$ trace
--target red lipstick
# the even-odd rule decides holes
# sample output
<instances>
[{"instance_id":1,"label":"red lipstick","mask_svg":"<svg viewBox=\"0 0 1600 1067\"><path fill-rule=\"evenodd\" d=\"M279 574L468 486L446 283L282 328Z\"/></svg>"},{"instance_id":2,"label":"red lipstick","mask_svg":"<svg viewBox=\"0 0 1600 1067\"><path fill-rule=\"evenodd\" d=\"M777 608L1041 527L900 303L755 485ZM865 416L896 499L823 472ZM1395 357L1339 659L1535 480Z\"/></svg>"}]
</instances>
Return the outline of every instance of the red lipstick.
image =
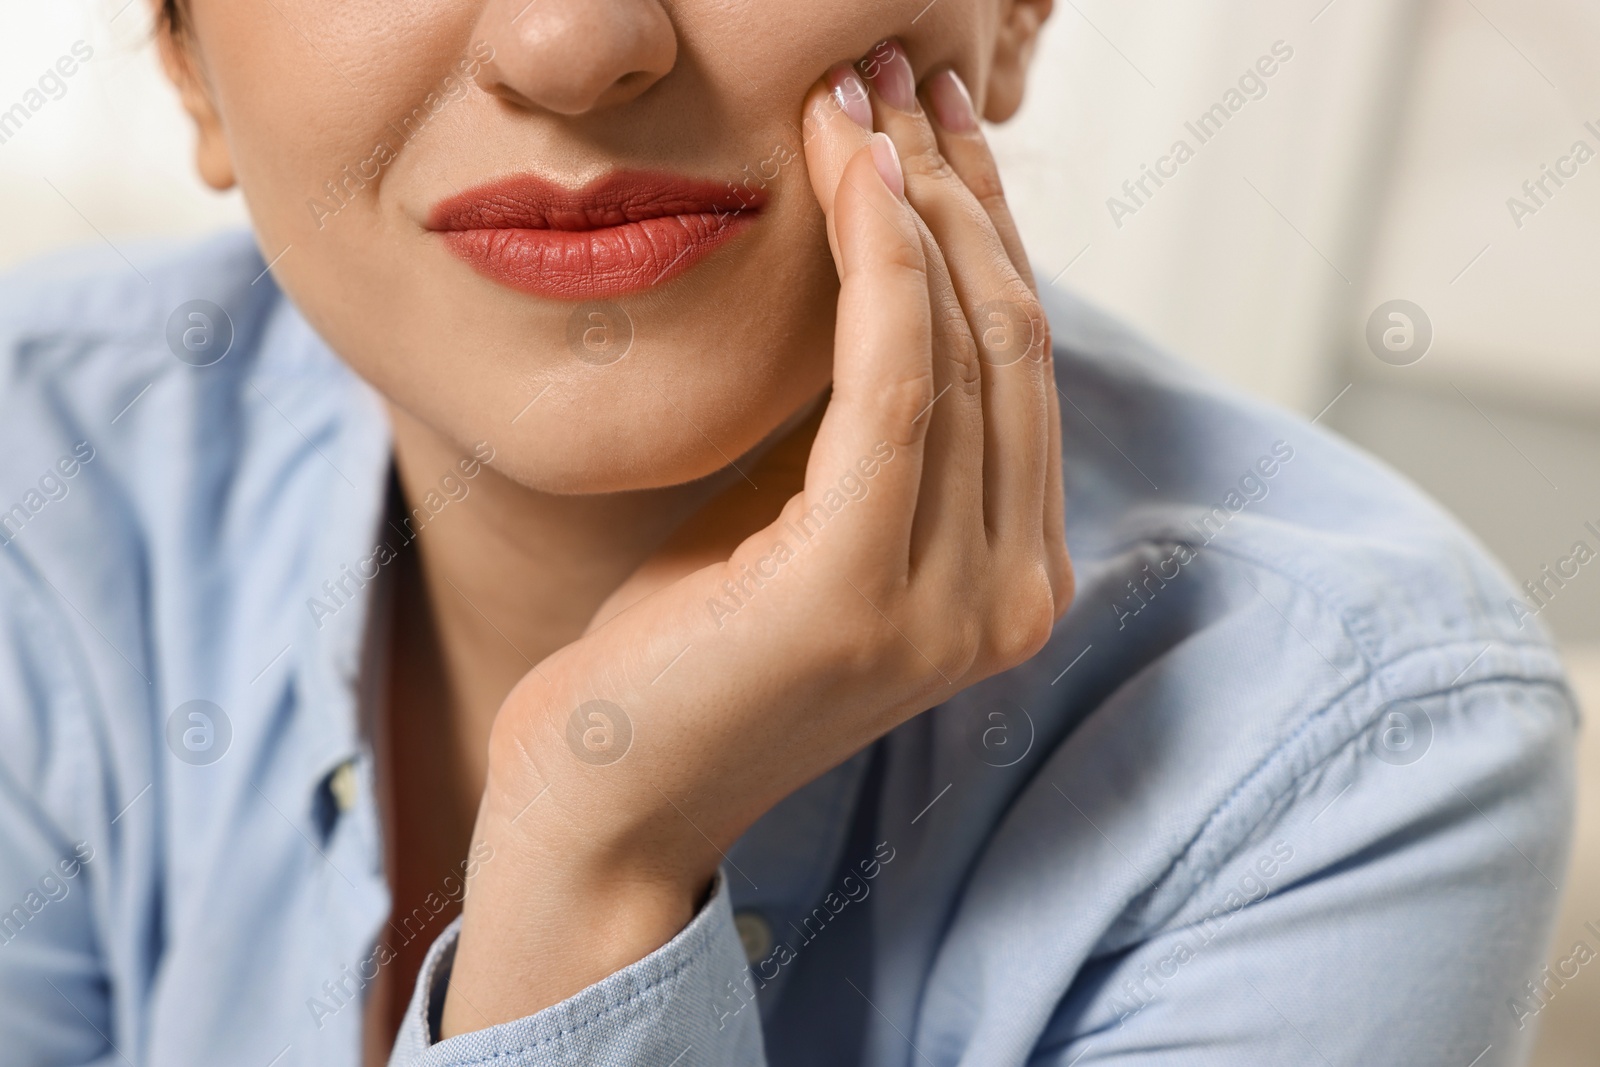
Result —
<instances>
[{"instance_id":1,"label":"red lipstick","mask_svg":"<svg viewBox=\"0 0 1600 1067\"><path fill-rule=\"evenodd\" d=\"M683 273L749 226L766 202L765 192L731 184L642 171L617 171L575 191L528 174L490 182L435 205L426 227L441 234L447 248L483 275L509 287L541 297L569 300L597 299L647 289Z\"/></svg>"}]
</instances>

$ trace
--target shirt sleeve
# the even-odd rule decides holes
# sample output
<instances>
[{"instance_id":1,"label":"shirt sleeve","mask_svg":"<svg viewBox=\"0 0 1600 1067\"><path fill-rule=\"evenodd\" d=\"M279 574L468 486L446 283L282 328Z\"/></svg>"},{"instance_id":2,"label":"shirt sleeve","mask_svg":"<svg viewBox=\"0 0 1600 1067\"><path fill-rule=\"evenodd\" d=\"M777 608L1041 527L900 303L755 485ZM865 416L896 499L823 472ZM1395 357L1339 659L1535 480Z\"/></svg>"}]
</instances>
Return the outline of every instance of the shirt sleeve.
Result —
<instances>
[{"instance_id":1,"label":"shirt sleeve","mask_svg":"<svg viewBox=\"0 0 1600 1067\"><path fill-rule=\"evenodd\" d=\"M1542 1008L1560 989L1543 964L1566 866L1574 787L1570 753L1575 713L1560 687L1501 679L1401 703L1371 731L1305 772L1269 815L1176 912L1145 933L1102 951L1081 971L1029 1062L1039 1067L1252 1065L1402 1063L1418 1067L1493 1067L1524 1062Z\"/></svg>"},{"instance_id":2,"label":"shirt sleeve","mask_svg":"<svg viewBox=\"0 0 1600 1067\"><path fill-rule=\"evenodd\" d=\"M729 1011L727 1007L747 964L734 921L725 879L719 872L709 900L681 932L656 951L563 1001L531 1016L439 1041L435 1040L459 931L459 919L443 932L427 954L390 1060L390 1067L554 1067L558 1065L710 1065L714 1067L765 1067L759 1016L755 1011Z\"/></svg>"}]
</instances>

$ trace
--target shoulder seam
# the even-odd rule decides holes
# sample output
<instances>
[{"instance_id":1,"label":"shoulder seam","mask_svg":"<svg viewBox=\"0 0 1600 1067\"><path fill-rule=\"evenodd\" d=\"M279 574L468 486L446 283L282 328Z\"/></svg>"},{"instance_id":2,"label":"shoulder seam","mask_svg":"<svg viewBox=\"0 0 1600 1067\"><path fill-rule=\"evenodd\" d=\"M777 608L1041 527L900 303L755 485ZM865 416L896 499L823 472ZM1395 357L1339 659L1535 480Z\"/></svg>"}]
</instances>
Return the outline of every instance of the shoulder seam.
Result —
<instances>
[{"instance_id":1,"label":"shoulder seam","mask_svg":"<svg viewBox=\"0 0 1600 1067\"><path fill-rule=\"evenodd\" d=\"M1512 674L1503 672L1460 682L1403 692L1373 704L1370 714L1362 717L1345 736L1334 742L1320 758L1286 779L1278 789L1267 795L1259 817L1241 829L1235 841L1220 848L1211 860L1196 866L1192 889L1185 893L1176 910L1193 895L1193 890L1213 879L1224 864L1237 855L1260 826L1297 786L1325 766L1372 727L1376 713L1396 700L1419 699L1462 693L1481 686L1514 684L1552 689L1560 696L1569 724L1576 727L1580 718L1570 690L1560 675ZM1437 645L1397 655L1344 689L1304 719L1291 735L1272 748L1209 813L1185 847L1172 858L1161 878L1153 883L1145 896L1150 899L1170 883L1170 879L1225 814L1273 764L1285 760L1315 723L1324 719L1362 685L1402 663L1415 658L1438 655L1451 646ZM1502 648L1524 648L1547 652L1544 644L1499 642Z\"/></svg>"}]
</instances>

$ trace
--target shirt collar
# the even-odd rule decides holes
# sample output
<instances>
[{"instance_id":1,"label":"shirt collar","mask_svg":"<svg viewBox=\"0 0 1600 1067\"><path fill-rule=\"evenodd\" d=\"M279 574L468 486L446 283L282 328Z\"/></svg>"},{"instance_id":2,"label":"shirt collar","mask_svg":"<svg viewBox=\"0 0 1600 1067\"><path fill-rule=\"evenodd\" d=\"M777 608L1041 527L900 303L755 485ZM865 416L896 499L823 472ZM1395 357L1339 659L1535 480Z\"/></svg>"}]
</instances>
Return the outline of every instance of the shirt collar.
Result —
<instances>
[{"instance_id":1,"label":"shirt collar","mask_svg":"<svg viewBox=\"0 0 1600 1067\"><path fill-rule=\"evenodd\" d=\"M297 599L304 605L291 651L302 764L299 775L309 792L308 813L317 813L332 773L363 752L358 689L380 575L373 571L374 550L385 538L384 519L393 444L388 419L378 394L334 355L288 300L281 297L263 328L262 350L250 382L282 416L284 433L300 437L314 454L306 458L323 491L305 551L304 588Z\"/></svg>"}]
</instances>

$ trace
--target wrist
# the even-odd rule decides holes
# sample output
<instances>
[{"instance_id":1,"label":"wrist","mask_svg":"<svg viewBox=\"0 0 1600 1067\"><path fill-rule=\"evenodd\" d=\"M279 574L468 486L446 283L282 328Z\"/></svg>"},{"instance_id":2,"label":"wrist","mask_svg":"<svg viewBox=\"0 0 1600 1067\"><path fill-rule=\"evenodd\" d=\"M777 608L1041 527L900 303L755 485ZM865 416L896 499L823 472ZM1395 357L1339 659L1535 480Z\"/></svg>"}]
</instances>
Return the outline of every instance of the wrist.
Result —
<instances>
[{"instance_id":1,"label":"wrist","mask_svg":"<svg viewBox=\"0 0 1600 1067\"><path fill-rule=\"evenodd\" d=\"M530 787L525 778L492 780L510 769L495 770L479 816L473 853L482 858L463 904L463 921L441 1023L441 1038L528 1016L568 998L652 953L683 930L705 904L716 873L717 853L701 838L697 853L665 843L665 835L645 833L646 819L622 815L602 796L584 796L569 779Z\"/></svg>"},{"instance_id":2,"label":"wrist","mask_svg":"<svg viewBox=\"0 0 1600 1067\"><path fill-rule=\"evenodd\" d=\"M467 897L440 1024L441 1039L527 1017L570 998L656 951L685 929L705 903L712 882L690 894L657 882L621 882L597 879L523 878L520 871L486 865L479 883Z\"/></svg>"}]
</instances>

